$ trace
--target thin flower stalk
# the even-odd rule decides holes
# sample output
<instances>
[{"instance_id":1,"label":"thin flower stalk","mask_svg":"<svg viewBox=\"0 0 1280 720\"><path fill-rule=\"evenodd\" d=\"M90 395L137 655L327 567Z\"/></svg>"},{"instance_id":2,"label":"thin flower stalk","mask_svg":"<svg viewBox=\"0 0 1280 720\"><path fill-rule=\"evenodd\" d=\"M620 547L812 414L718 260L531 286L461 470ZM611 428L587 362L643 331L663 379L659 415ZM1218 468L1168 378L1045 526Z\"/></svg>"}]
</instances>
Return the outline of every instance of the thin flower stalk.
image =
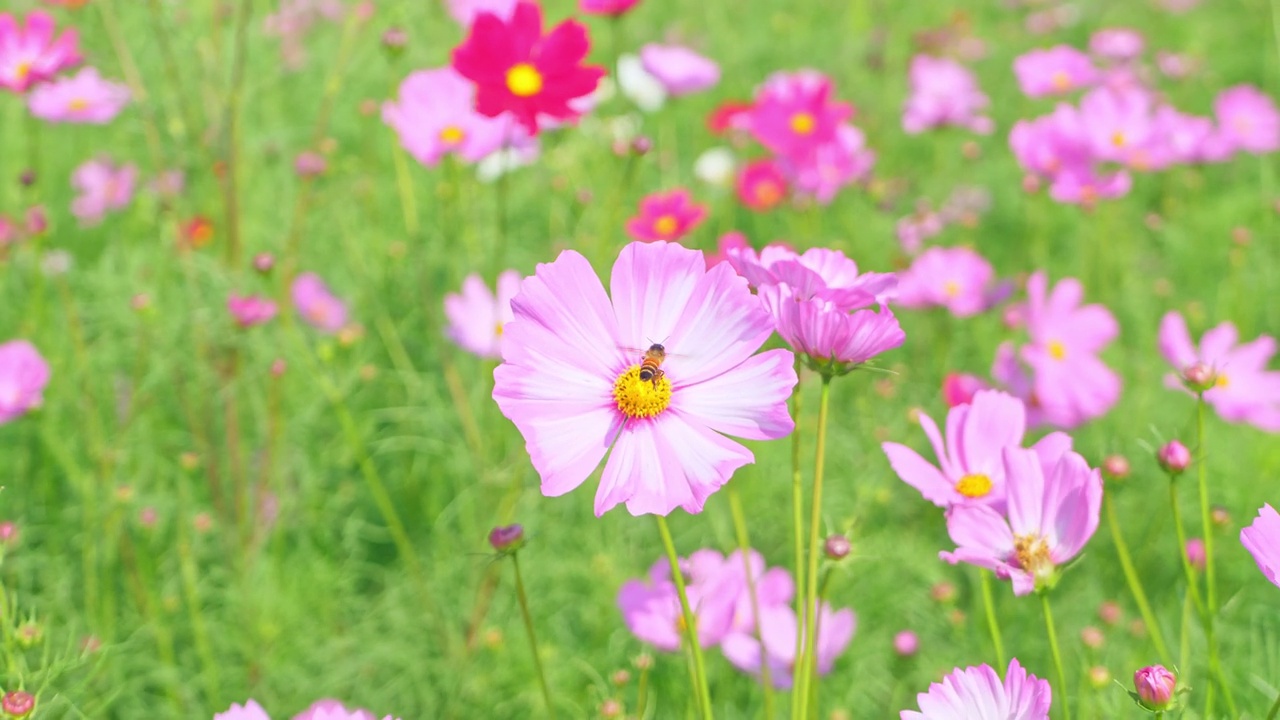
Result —
<instances>
[{"instance_id":1,"label":"thin flower stalk","mask_svg":"<svg viewBox=\"0 0 1280 720\"><path fill-rule=\"evenodd\" d=\"M1060 692L1063 720L1070 720L1071 716L1069 704L1069 695L1063 663L1050 603L1048 592L1040 592L1047 634L1055 666L1056 675Z\"/></svg>"},{"instance_id":2,"label":"thin flower stalk","mask_svg":"<svg viewBox=\"0 0 1280 720\"><path fill-rule=\"evenodd\" d=\"M671 575L677 590L687 636L681 640L687 642L693 656L692 681L697 695L700 714L704 720L711 720L713 714L702 651L696 632L696 619L689 604L686 588L677 553L664 514L656 516L659 530L671 568Z\"/></svg>"},{"instance_id":3,"label":"thin flower stalk","mask_svg":"<svg viewBox=\"0 0 1280 720\"><path fill-rule=\"evenodd\" d=\"M1007 667L1001 633L995 609L991 574L983 569L979 569L980 582L989 633L991 636L998 667Z\"/></svg>"},{"instance_id":4,"label":"thin flower stalk","mask_svg":"<svg viewBox=\"0 0 1280 720\"><path fill-rule=\"evenodd\" d=\"M548 717L555 720L556 714L549 687L539 653L537 640L533 622L529 609L527 597L518 560L518 552L512 552L511 557L515 577L517 596L530 645L536 671L541 689L547 708Z\"/></svg>"},{"instance_id":5,"label":"thin flower stalk","mask_svg":"<svg viewBox=\"0 0 1280 720\"><path fill-rule=\"evenodd\" d=\"M755 621L754 635L764 648L761 630L760 612L756 578L751 565L751 547L748 529L739 496L735 487L729 486L728 491L731 512L736 536L745 570L752 615ZM765 716L774 719L774 693L768 662L761 662L761 680L763 688Z\"/></svg>"},{"instance_id":6,"label":"thin flower stalk","mask_svg":"<svg viewBox=\"0 0 1280 720\"><path fill-rule=\"evenodd\" d=\"M1167 665L1172 665L1172 659L1162 631L1134 566L1127 543L1121 532L1114 505L1114 500L1104 496L1104 504L1107 515L1108 523L1116 548L1118 557L1129 588L1162 662Z\"/></svg>"},{"instance_id":7,"label":"thin flower stalk","mask_svg":"<svg viewBox=\"0 0 1280 720\"><path fill-rule=\"evenodd\" d=\"M825 458L825 445L828 417L831 376L823 376L819 409L808 547L809 557L806 575L808 586L805 595L805 614L796 617L807 619L810 613L817 614L818 590L818 562L822 548L819 537L819 527L821 523L821 507ZM800 717L808 717L808 695L813 676L811 670L816 658L817 621L804 622L804 643L797 664L800 669L800 679L796 692L800 697Z\"/></svg>"}]
</instances>

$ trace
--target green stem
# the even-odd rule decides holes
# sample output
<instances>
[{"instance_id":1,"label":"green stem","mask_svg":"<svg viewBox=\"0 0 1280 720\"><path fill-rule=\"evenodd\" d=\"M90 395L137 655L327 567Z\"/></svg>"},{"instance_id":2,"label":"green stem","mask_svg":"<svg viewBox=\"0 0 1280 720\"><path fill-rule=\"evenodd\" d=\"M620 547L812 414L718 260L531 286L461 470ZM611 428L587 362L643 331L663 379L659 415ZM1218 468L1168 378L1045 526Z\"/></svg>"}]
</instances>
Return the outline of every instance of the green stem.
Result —
<instances>
[{"instance_id":1,"label":"green stem","mask_svg":"<svg viewBox=\"0 0 1280 720\"><path fill-rule=\"evenodd\" d=\"M1280 694L1278 694L1274 703L1271 707L1266 717L1266 720L1276 720L1280 715Z\"/></svg>"},{"instance_id":2,"label":"green stem","mask_svg":"<svg viewBox=\"0 0 1280 720\"><path fill-rule=\"evenodd\" d=\"M751 548L748 530L741 504L736 488L731 486L728 490L730 507L737 540L746 573L751 611L754 619L754 634L763 654L763 642L756 580L751 563ZM765 716L771 720L775 717L774 706L774 695L768 662L761 662L761 680L763 685Z\"/></svg>"},{"instance_id":3,"label":"green stem","mask_svg":"<svg viewBox=\"0 0 1280 720\"><path fill-rule=\"evenodd\" d=\"M1205 402L1202 395L1198 398L1197 413L1197 469L1205 554L1205 571L1207 591L1207 610L1210 615L1217 614L1217 598L1214 553L1214 541L1212 529L1211 508L1208 496L1205 427Z\"/></svg>"},{"instance_id":4,"label":"green stem","mask_svg":"<svg viewBox=\"0 0 1280 720\"><path fill-rule=\"evenodd\" d=\"M544 699L547 707L548 715L553 720L556 716L555 710L539 653L535 631L528 605L527 597L518 561L518 553L512 553L511 557L515 573L516 589L524 623L529 640L536 670Z\"/></svg>"},{"instance_id":5,"label":"green stem","mask_svg":"<svg viewBox=\"0 0 1280 720\"><path fill-rule=\"evenodd\" d=\"M1104 500L1109 526L1126 580L1158 653L1165 664L1171 664L1171 656L1160 627L1151 607L1135 568L1126 541L1121 533L1114 505L1114 499L1104 495Z\"/></svg>"},{"instance_id":6,"label":"green stem","mask_svg":"<svg viewBox=\"0 0 1280 720\"><path fill-rule=\"evenodd\" d=\"M792 435L792 491L793 513L794 566L795 583L797 588L805 588L804 561L803 489L802 485L801 454L802 445L800 432L801 396L801 389L799 381L792 395L792 415L795 425ZM798 718L800 707L800 695L793 690L791 700L791 717ZM797 591L795 599L795 612L798 623L803 617L803 594ZM800 659L803 644L801 632L797 631L793 658ZM800 377L801 365L798 356L796 362L797 377ZM793 688L798 678L793 677Z\"/></svg>"},{"instance_id":7,"label":"green stem","mask_svg":"<svg viewBox=\"0 0 1280 720\"><path fill-rule=\"evenodd\" d=\"M647 708L647 694L648 684L649 666L646 665L641 668L637 692L637 706L636 717L642 719L645 717L645 712Z\"/></svg>"},{"instance_id":8,"label":"green stem","mask_svg":"<svg viewBox=\"0 0 1280 720\"><path fill-rule=\"evenodd\" d=\"M1069 695L1066 683L1064 668L1049 599L1047 591L1041 593L1042 606L1048 637L1054 661L1061 698L1061 704L1064 720L1070 720L1071 715L1068 699Z\"/></svg>"},{"instance_id":9,"label":"green stem","mask_svg":"<svg viewBox=\"0 0 1280 720\"><path fill-rule=\"evenodd\" d=\"M1000 629L995 611L991 574L983 569L979 569L981 586L988 627L992 639L997 661L997 672L1002 671L1006 666L1005 656Z\"/></svg>"},{"instance_id":10,"label":"green stem","mask_svg":"<svg viewBox=\"0 0 1280 720\"><path fill-rule=\"evenodd\" d=\"M684 579L680 568L678 555L664 516L656 515L659 530L670 564L672 578L675 584L681 607L688 644L693 656L694 666L691 678L697 692L701 714L704 720L711 720L713 713L702 651L698 639L696 621L688 601Z\"/></svg>"},{"instance_id":11,"label":"green stem","mask_svg":"<svg viewBox=\"0 0 1280 720\"><path fill-rule=\"evenodd\" d=\"M821 520L821 509L825 456L825 439L827 426L831 377L824 375L820 397L809 535L809 560L806 575L808 587L805 596L805 615L798 616L797 620L804 629L805 639L797 666L800 670L801 684L797 686L800 697L800 718L808 718L808 691L811 680L810 661L815 654L816 624L807 614L815 612L818 593L818 560L822 550L819 540L819 528Z\"/></svg>"},{"instance_id":12,"label":"green stem","mask_svg":"<svg viewBox=\"0 0 1280 720\"><path fill-rule=\"evenodd\" d=\"M1169 484L1170 490L1170 499L1178 547L1178 554L1181 561L1188 585L1188 591L1203 622L1205 615L1205 606L1200 594L1194 570L1186 553L1186 536L1179 504L1176 477L1171 476Z\"/></svg>"}]
</instances>

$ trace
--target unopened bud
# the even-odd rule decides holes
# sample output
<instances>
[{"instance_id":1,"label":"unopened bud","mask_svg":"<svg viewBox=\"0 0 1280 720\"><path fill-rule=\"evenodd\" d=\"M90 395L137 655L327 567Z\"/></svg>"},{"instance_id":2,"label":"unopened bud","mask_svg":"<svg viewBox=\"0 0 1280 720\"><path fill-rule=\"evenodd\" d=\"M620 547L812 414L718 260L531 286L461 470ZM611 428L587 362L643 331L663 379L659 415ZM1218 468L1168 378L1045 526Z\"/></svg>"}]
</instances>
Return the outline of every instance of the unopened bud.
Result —
<instances>
[{"instance_id":1,"label":"unopened bud","mask_svg":"<svg viewBox=\"0 0 1280 720\"><path fill-rule=\"evenodd\" d=\"M1177 678L1169 671L1160 665L1142 668L1134 673L1134 684L1138 702L1146 709L1157 711L1168 709L1172 703L1177 687Z\"/></svg>"},{"instance_id":2,"label":"unopened bud","mask_svg":"<svg viewBox=\"0 0 1280 720\"><path fill-rule=\"evenodd\" d=\"M401 55L408 42L408 34L403 28L395 27L386 29L383 34L381 40L383 48L387 51L388 55L394 58Z\"/></svg>"},{"instance_id":3,"label":"unopened bud","mask_svg":"<svg viewBox=\"0 0 1280 720\"><path fill-rule=\"evenodd\" d=\"M19 176L19 182L22 187L30 187L36 183L37 175L33 169L24 169Z\"/></svg>"},{"instance_id":4,"label":"unopened bud","mask_svg":"<svg viewBox=\"0 0 1280 720\"><path fill-rule=\"evenodd\" d=\"M270 372L273 377L280 377L287 371L287 364L285 360L281 358L277 358L272 363L270 367Z\"/></svg>"},{"instance_id":5,"label":"unopened bud","mask_svg":"<svg viewBox=\"0 0 1280 720\"><path fill-rule=\"evenodd\" d=\"M910 630L905 630L898 633L894 636L893 644L895 652L902 657L909 657L915 655L919 648L919 639L916 633Z\"/></svg>"},{"instance_id":6,"label":"unopened bud","mask_svg":"<svg viewBox=\"0 0 1280 720\"><path fill-rule=\"evenodd\" d=\"M294 165L295 171L300 177L309 178L315 177L323 173L327 167L327 162L321 154L313 151L306 151L301 153L296 157Z\"/></svg>"},{"instance_id":7,"label":"unopened bud","mask_svg":"<svg viewBox=\"0 0 1280 720\"><path fill-rule=\"evenodd\" d=\"M17 545L19 535L18 525L11 521L0 522L0 543L9 546Z\"/></svg>"},{"instance_id":8,"label":"unopened bud","mask_svg":"<svg viewBox=\"0 0 1280 720\"><path fill-rule=\"evenodd\" d=\"M1116 625L1122 618L1123 613L1119 604L1114 601L1105 601L1099 606L1098 613L1099 618L1107 625Z\"/></svg>"},{"instance_id":9,"label":"unopened bud","mask_svg":"<svg viewBox=\"0 0 1280 720\"><path fill-rule=\"evenodd\" d=\"M1175 476L1182 473L1190 466L1192 459L1190 450L1178 440L1171 440L1157 451L1157 460L1162 469L1171 475Z\"/></svg>"},{"instance_id":10,"label":"unopened bud","mask_svg":"<svg viewBox=\"0 0 1280 720\"><path fill-rule=\"evenodd\" d=\"M39 624L34 621L28 621L19 626L17 630L17 639L20 646L28 649L40 644L43 639L43 630Z\"/></svg>"},{"instance_id":11,"label":"unopened bud","mask_svg":"<svg viewBox=\"0 0 1280 720\"><path fill-rule=\"evenodd\" d=\"M634 155L641 156L648 154L653 149L653 143L651 139L642 135L634 138L631 142L631 151Z\"/></svg>"},{"instance_id":12,"label":"unopened bud","mask_svg":"<svg viewBox=\"0 0 1280 720\"><path fill-rule=\"evenodd\" d=\"M631 676L629 671L620 668L611 675L611 681L614 685L619 687L627 685L630 681Z\"/></svg>"},{"instance_id":13,"label":"unopened bud","mask_svg":"<svg viewBox=\"0 0 1280 720\"><path fill-rule=\"evenodd\" d=\"M943 604L952 602L956 599L958 594L954 585L946 581L935 584L931 587L930 594L932 600Z\"/></svg>"},{"instance_id":14,"label":"unopened bud","mask_svg":"<svg viewBox=\"0 0 1280 720\"><path fill-rule=\"evenodd\" d=\"M1220 527L1224 527L1231 524L1231 517L1229 512L1224 506L1216 505L1211 509L1211 521L1216 525Z\"/></svg>"},{"instance_id":15,"label":"unopened bud","mask_svg":"<svg viewBox=\"0 0 1280 720\"><path fill-rule=\"evenodd\" d=\"M252 262L254 270L261 274L267 274L271 272L275 264L274 256L270 253L264 253L255 254Z\"/></svg>"},{"instance_id":16,"label":"unopened bud","mask_svg":"<svg viewBox=\"0 0 1280 720\"><path fill-rule=\"evenodd\" d=\"M1116 481L1125 479L1130 474L1130 465L1128 460L1123 455L1111 455L1105 458L1102 465L1102 473L1105 479Z\"/></svg>"},{"instance_id":17,"label":"unopened bud","mask_svg":"<svg viewBox=\"0 0 1280 720\"><path fill-rule=\"evenodd\" d=\"M210 514L206 512L201 512L196 514L193 520L193 526L197 533L204 534L210 531L213 526L213 520Z\"/></svg>"},{"instance_id":18,"label":"unopened bud","mask_svg":"<svg viewBox=\"0 0 1280 720\"><path fill-rule=\"evenodd\" d=\"M1198 570L1203 570L1206 562L1206 550L1204 541L1199 538L1191 538L1186 541L1185 550L1187 559L1192 566Z\"/></svg>"},{"instance_id":19,"label":"unopened bud","mask_svg":"<svg viewBox=\"0 0 1280 720\"><path fill-rule=\"evenodd\" d=\"M841 535L832 535L827 538L824 545L824 551L827 558L833 560L841 560L848 556L851 550L851 543L847 538Z\"/></svg>"},{"instance_id":20,"label":"unopened bud","mask_svg":"<svg viewBox=\"0 0 1280 720\"><path fill-rule=\"evenodd\" d=\"M599 711L602 718L616 718L621 716L624 709L618 700L610 698L605 700L600 706Z\"/></svg>"},{"instance_id":21,"label":"unopened bud","mask_svg":"<svg viewBox=\"0 0 1280 720\"><path fill-rule=\"evenodd\" d=\"M518 550L523 543L524 535L522 526L517 524L506 526L496 527L489 532L488 540L492 547L500 553L509 553Z\"/></svg>"},{"instance_id":22,"label":"unopened bud","mask_svg":"<svg viewBox=\"0 0 1280 720\"><path fill-rule=\"evenodd\" d=\"M1099 628L1092 626L1087 626L1081 630L1081 642L1087 647L1094 649L1101 648L1105 641L1105 637L1103 633Z\"/></svg>"},{"instance_id":23,"label":"unopened bud","mask_svg":"<svg viewBox=\"0 0 1280 720\"><path fill-rule=\"evenodd\" d=\"M31 714L35 706L35 698L29 693L19 690L7 692L0 701L0 707L9 718L25 718Z\"/></svg>"},{"instance_id":24,"label":"unopened bud","mask_svg":"<svg viewBox=\"0 0 1280 720\"><path fill-rule=\"evenodd\" d=\"M1110 672L1105 666L1097 665L1088 669L1088 679L1091 686L1096 689L1102 689L1108 686L1111 682L1112 677Z\"/></svg>"},{"instance_id":25,"label":"unopened bud","mask_svg":"<svg viewBox=\"0 0 1280 720\"><path fill-rule=\"evenodd\" d=\"M642 653L634 659L633 663L636 668L643 671L652 668L653 664L653 656L647 653Z\"/></svg>"},{"instance_id":26,"label":"unopened bud","mask_svg":"<svg viewBox=\"0 0 1280 720\"><path fill-rule=\"evenodd\" d=\"M180 455L179 460L180 467L187 472L191 472L197 469L200 465L200 456L194 452L185 452Z\"/></svg>"},{"instance_id":27,"label":"unopened bud","mask_svg":"<svg viewBox=\"0 0 1280 720\"><path fill-rule=\"evenodd\" d=\"M28 235L37 236L44 234L47 230L49 225L47 213L44 207L38 205L32 207L27 210L25 221L25 228Z\"/></svg>"},{"instance_id":28,"label":"unopened bud","mask_svg":"<svg viewBox=\"0 0 1280 720\"><path fill-rule=\"evenodd\" d=\"M1194 392L1203 392L1213 387L1217 380L1217 375L1213 368L1203 363L1196 363L1184 369L1182 377L1184 384Z\"/></svg>"}]
</instances>

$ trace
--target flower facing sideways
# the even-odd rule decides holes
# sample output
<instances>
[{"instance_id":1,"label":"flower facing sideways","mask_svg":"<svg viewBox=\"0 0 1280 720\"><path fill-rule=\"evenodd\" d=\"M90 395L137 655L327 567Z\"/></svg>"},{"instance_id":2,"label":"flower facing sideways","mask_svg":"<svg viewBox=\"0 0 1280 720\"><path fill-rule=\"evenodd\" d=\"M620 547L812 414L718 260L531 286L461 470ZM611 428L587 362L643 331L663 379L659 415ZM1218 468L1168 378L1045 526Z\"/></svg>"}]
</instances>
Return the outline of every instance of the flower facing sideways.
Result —
<instances>
[{"instance_id":1,"label":"flower facing sideways","mask_svg":"<svg viewBox=\"0 0 1280 720\"><path fill-rule=\"evenodd\" d=\"M1015 657L1010 662L1003 683L994 669L987 665L954 670L940 682L932 684L927 692L917 695L919 711L901 711L900 720L1048 720L1052 694L1049 682L1027 673Z\"/></svg>"},{"instance_id":2,"label":"flower facing sideways","mask_svg":"<svg viewBox=\"0 0 1280 720\"><path fill-rule=\"evenodd\" d=\"M1254 558L1263 575L1274 584L1280 587L1280 514L1269 504L1265 504L1259 511L1259 515L1251 525L1242 529L1240 535L1241 542Z\"/></svg>"},{"instance_id":3,"label":"flower facing sideways","mask_svg":"<svg viewBox=\"0 0 1280 720\"><path fill-rule=\"evenodd\" d=\"M610 299L588 262L578 252L566 251L525 280L512 305L514 319L504 330L503 363L495 371L494 401L523 434L532 463L541 476L543 495L560 496L581 485L608 454L595 501L597 516L623 502L632 514L667 514L679 506L695 514L736 469L755 460L751 452L721 433L757 440L777 439L794 429L785 404L797 380L790 351L774 350L754 355L772 333L773 322L743 281L725 263L706 269L702 253L673 243L632 243L623 248L612 270ZM655 372L645 360L651 347L665 357Z\"/></svg>"},{"instance_id":4,"label":"flower facing sideways","mask_svg":"<svg viewBox=\"0 0 1280 720\"><path fill-rule=\"evenodd\" d=\"M498 275L496 298L478 274L472 274L464 280L460 293L446 294L444 301L444 311L449 323L445 334L461 347L481 357L497 359L501 357L500 346L506 324L512 319L511 300L520 289L521 277L517 271L509 270Z\"/></svg>"}]
</instances>

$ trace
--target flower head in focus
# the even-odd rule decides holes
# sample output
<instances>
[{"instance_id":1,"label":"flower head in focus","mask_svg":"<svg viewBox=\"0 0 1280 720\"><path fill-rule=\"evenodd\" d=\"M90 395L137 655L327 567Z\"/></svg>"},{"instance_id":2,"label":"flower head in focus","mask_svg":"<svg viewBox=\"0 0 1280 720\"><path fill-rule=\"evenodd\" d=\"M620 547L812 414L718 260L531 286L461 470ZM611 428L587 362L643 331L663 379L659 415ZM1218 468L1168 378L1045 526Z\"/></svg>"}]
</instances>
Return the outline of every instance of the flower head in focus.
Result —
<instances>
[{"instance_id":1,"label":"flower head in focus","mask_svg":"<svg viewBox=\"0 0 1280 720\"><path fill-rule=\"evenodd\" d=\"M932 684L927 692L918 695L917 700L920 711L901 711L900 720L1048 720L1052 696L1050 683L1026 672L1015 657L1010 662L1003 681L989 665L956 669L940 682Z\"/></svg>"},{"instance_id":2,"label":"flower head in focus","mask_svg":"<svg viewBox=\"0 0 1280 720\"><path fill-rule=\"evenodd\" d=\"M512 319L511 300L520 289L521 275L516 270L506 270L498 276L496 296L486 285L480 275L473 273L464 280L460 293L450 293L445 296L444 304L445 315L449 323L446 333L453 341L466 350L484 358L501 359L501 346L505 325Z\"/></svg>"}]
</instances>

